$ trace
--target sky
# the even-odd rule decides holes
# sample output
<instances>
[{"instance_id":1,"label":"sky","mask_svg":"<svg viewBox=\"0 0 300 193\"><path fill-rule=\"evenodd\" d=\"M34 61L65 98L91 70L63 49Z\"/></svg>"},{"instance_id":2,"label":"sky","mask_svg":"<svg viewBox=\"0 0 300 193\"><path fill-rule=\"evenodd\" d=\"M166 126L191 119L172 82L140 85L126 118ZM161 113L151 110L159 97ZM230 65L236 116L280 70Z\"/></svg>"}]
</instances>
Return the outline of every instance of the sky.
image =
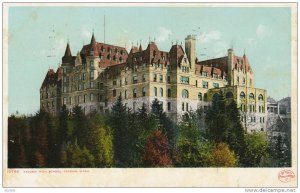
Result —
<instances>
[{"instance_id":1,"label":"sky","mask_svg":"<svg viewBox=\"0 0 300 193\"><path fill-rule=\"evenodd\" d=\"M231 8L227 7L122 7L58 7L17 6L9 8L8 27L9 40L8 47L8 90L9 94L8 111L10 115L17 111L21 114L33 114L39 110L39 90L49 68L57 69L60 63L68 41L73 55L80 51L83 44L89 44L93 30L97 42L104 42L104 14L105 16L105 43L126 47L129 52L132 45L136 45L141 42L143 48L147 47L149 40L155 41L160 50L169 51L172 44L178 43L184 45L184 38L189 34L195 34L197 38L196 52L199 60L226 56L228 48L233 47L235 54L241 57L245 52L255 74L255 87L267 90L267 94L276 100L278 100L291 95L291 10L287 7L260 8L254 7L249 8L241 7Z\"/></svg>"}]
</instances>

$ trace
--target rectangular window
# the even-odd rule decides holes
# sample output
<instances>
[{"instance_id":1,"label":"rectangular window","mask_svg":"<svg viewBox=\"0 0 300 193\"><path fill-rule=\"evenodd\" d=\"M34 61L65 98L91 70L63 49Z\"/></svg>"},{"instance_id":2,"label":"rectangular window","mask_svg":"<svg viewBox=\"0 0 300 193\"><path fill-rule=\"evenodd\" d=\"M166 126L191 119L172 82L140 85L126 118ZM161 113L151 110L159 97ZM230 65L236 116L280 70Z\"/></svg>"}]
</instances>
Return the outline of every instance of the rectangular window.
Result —
<instances>
[{"instance_id":1,"label":"rectangular window","mask_svg":"<svg viewBox=\"0 0 300 193\"><path fill-rule=\"evenodd\" d=\"M100 83L99 88L102 90L104 88L104 84L102 83Z\"/></svg>"},{"instance_id":2,"label":"rectangular window","mask_svg":"<svg viewBox=\"0 0 300 193\"><path fill-rule=\"evenodd\" d=\"M85 74L84 72L82 76L83 80L85 80Z\"/></svg>"},{"instance_id":3,"label":"rectangular window","mask_svg":"<svg viewBox=\"0 0 300 193\"><path fill-rule=\"evenodd\" d=\"M114 88L113 93L113 97L116 97L116 90Z\"/></svg>"},{"instance_id":4,"label":"rectangular window","mask_svg":"<svg viewBox=\"0 0 300 193\"><path fill-rule=\"evenodd\" d=\"M84 104L86 102L87 96L88 95L84 95Z\"/></svg>"},{"instance_id":5,"label":"rectangular window","mask_svg":"<svg viewBox=\"0 0 300 193\"><path fill-rule=\"evenodd\" d=\"M90 101L93 102L94 100L94 94L92 92L90 95Z\"/></svg>"},{"instance_id":6,"label":"rectangular window","mask_svg":"<svg viewBox=\"0 0 300 193\"><path fill-rule=\"evenodd\" d=\"M208 88L208 82L206 81L202 81L202 87L204 88Z\"/></svg>"},{"instance_id":7,"label":"rectangular window","mask_svg":"<svg viewBox=\"0 0 300 193\"><path fill-rule=\"evenodd\" d=\"M94 71L91 71L90 74L90 78L93 79L94 77Z\"/></svg>"},{"instance_id":8,"label":"rectangular window","mask_svg":"<svg viewBox=\"0 0 300 193\"><path fill-rule=\"evenodd\" d=\"M163 82L163 75L160 75L160 82Z\"/></svg>"},{"instance_id":9,"label":"rectangular window","mask_svg":"<svg viewBox=\"0 0 300 193\"><path fill-rule=\"evenodd\" d=\"M186 111L190 110L189 109L189 105L190 104L186 103Z\"/></svg>"},{"instance_id":10,"label":"rectangular window","mask_svg":"<svg viewBox=\"0 0 300 193\"><path fill-rule=\"evenodd\" d=\"M69 97L70 105L72 105L72 97Z\"/></svg>"},{"instance_id":11,"label":"rectangular window","mask_svg":"<svg viewBox=\"0 0 300 193\"><path fill-rule=\"evenodd\" d=\"M208 73L207 75L207 72L202 72L202 76L207 77Z\"/></svg>"},{"instance_id":12,"label":"rectangular window","mask_svg":"<svg viewBox=\"0 0 300 193\"><path fill-rule=\"evenodd\" d=\"M169 102L168 101L167 106L168 111L171 111L171 102Z\"/></svg>"},{"instance_id":13,"label":"rectangular window","mask_svg":"<svg viewBox=\"0 0 300 193\"><path fill-rule=\"evenodd\" d=\"M158 75L154 74L153 79L154 82L158 81L157 80L157 76Z\"/></svg>"},{"instance_id":14,"label":"rectangular window","mask_svg":"<svg viewBox=\"0 0 300 193\"><path fill-rule=\"evenodd\" d=\"M113 82L114 87L117 83L117 81L115 79Z\"/></svg>"},{"instance_id":15,"label":"rectangular window","mask_svg":"<svg viewBox=\"0 0 300 193\"><path fill-rule=\"evenodd\" d=\"M136 84L138 81L138 77L139 76L135 75L133 77L133 84Z\"/></svg>"},{"instance_id":16,"label":"rectangular window","mask_svg":"<svg viewBox=\"0 0 300 193\"><path fill-rule=\"evenodd\" d=\"M146 76L147 75L143 74L143 79L144 83L146 80Z\"/></svg>"},{"instance_id":17,"label":"rectangular window","mask_svg":"<svg viewBox=\"0 0 300 193\"><path fill-rule=\"evenodd\" d=\"M94 61L90 61L90 67L93 68L94 68Z\"/></svg>"},{"instance_id":18,"label":"rectangular window","mask_svg":"<svg viewBox=\"0 0 300 193\"><path fill-rule=\"evenodd\" d=\"M215 88L219 88L219 83L213 83L213 87Z\"/></svg>"},{"instance_id":19,"label":"rectangular window","mask_svg":"<svg viewBox=\"0 0 300 193\"><path fill-rule=\"evenodd\" d=\"M169 83L171 83L171 79L170 76L167 76L167 83L171 84Z\"/></svg>"},{"instance_id":20,"label":"rectangular window","mask_svg":"<svg viewBox=\"0 0 300 193\"><path fill-rule=\"evenodd\" d=\"M90 82L90 88L94 88L94 82Z\"/></svg>"},{"instance_id":21,"label":"rectangular window","mask_svg":"<svg viewBox=\"0 0 300 193\"><path fill-rule=\"evenodd\" d=\"M189 84L189 77L187 77L181 76L180 81L180 82L185 84Z\"/></svg>"},{"instance_id":22,"label":"rectangular window","mask_svg":"<svg viewBox=\"0 0 300 193\"><path fill-rule=\"evenodd\" d=\"M183 102L182 104L182 111L184 111L184 106L185 106Z\"/></svg>"},{"instance_id":23,"label":"rectangular window","mask_svg":"<svg viewBox=\"0 0 300 193\"><path fill-rule=\"evenodd\" d=\"M128 83L128 81L126 77L125 79L125 85L129 84Z\"/></svg>"},{"instance_id":24,"label":"rectangular window","mask_svg":"<svg viewBox=\"0 0 300 193\"><path fill-rule=\"evenodd\" d=\"M120 88L122 85L122 79L119 80Z\"/></svg>"},{"instance_id":25,"label":"rectangular window","mask_svg":"<svg viewBox=\"0 0 300 193\"><path fill-rule=\"evenodd\" d=\"M243 83L244 85L246 81L244 77L243 79Z\"/></svg>"},{"instance_id":26,"label":"rectangular window","mask_svg":"<svg viewBox=\"0 0 300 193\"><path fill-rule=\"evenodd\" d=\"M196 88L198 85L198 81L196 79L195 84Z\"/></svg>"}]
</instances>

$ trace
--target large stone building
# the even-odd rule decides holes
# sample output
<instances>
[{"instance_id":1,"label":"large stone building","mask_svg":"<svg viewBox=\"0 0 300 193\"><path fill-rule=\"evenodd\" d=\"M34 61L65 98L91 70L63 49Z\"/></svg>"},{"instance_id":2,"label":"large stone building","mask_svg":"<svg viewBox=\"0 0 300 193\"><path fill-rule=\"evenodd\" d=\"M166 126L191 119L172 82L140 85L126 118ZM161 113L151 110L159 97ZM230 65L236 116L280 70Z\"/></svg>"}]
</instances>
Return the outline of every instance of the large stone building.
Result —
<instances>
[{"instance_id":1,"label":"large stone building","mask_svg":"<svg viewBox=\"0 0 300 193\"><path fill-rule=\"evenodd\" d=\"M235 55L233 49L229 49L227 56L203 61L199 61L196 57L196 38L189 34L185 39L185 49L180 45L172 45L169 52L159 50L155 42L150 42L145 50L141 47L132 47L129 53L122 47L96 42L93 34L90 44L84 45L80 52L73 56L68 42L60 67L54 73L53 69L48 71L40 91L41 101L41 108L56 114L64 103L70 111L76 105L81 106L86 114L93 111L102 112L108 112L117 98L121 96L125 105L135 111L144 103L149 109L155 97L162 102L164 110L171 119L179 121L185 112L202 108L206 111L213 97L217 97L221 89L227 100L235 100L241 112L241 120L248 132L259 131L265 131L266 107L266 90L254 88L254 73L245 54L241 58Z\"/></svg>"}]
</instances>

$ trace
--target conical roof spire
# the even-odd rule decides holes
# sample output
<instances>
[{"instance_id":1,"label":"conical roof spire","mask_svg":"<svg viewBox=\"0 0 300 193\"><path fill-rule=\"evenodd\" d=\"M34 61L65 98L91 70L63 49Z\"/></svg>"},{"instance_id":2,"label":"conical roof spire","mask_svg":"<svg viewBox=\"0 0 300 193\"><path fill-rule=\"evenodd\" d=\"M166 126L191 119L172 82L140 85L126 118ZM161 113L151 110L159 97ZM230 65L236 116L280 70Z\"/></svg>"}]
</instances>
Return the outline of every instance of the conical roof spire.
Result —
<instances>
[{"instance_id":1,"label":"conical roof spire","mask_svg":"<svg viewBox=\"0 0 300 193\"><path fill-rule=\"evenodd\" d=\"M140 43L139 50L140 51L142 51L142 45Z\"/></svg>"},{"instance_id":2,"label":"conical roof spire","mask_svg":"<svg viewBox=\"0 0 300 193\"><path fill-rule=\"evenodd\" d=\"M69 43L68 41L67 45L64 56L72 56L69 44Z\"/></svg>"},{"instance_id":3,"label":"conical roof spire","mask_svg":"<svg viewBox=\"0 0 300 193\"><path fill-rule=\"evenodd\" d=\"M96 40L95 39L94 34L93 32L92 36L90 44L92 44L90 45L96 44Z\"/></svg>"}]
</instances>

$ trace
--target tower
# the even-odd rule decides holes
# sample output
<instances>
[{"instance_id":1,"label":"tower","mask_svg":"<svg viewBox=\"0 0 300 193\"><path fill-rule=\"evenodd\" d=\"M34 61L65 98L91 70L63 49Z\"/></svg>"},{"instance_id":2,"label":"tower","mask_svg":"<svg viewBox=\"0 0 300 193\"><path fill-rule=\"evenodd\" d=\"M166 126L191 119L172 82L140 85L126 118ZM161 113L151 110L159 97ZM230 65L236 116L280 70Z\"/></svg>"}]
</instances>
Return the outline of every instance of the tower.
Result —
<instances>
[{"instance_id":1,"label":"tower","mask_svg":"<svg viewBox=\"0 0 300 193\"><path fill-rule=\"evenodd\" d=\"M234 85L234 78L232 73L232 69L235 67L233 66L234 60L234 52L232 48L228 49L228 76L227 78L229 86Z\"/></svg>"},{"instance_id":2,"label":"tower","mask_svg":"<svg viewBox=\"0 0 300 193\"><path fill-rule=\"evenodd\" d=\"M194 69L195 67L196 51L196 37L193 35L188 35L185 39L185 51L187 55L188 59L190 63L190 68Z\"/></svg>"}]
</instances>

